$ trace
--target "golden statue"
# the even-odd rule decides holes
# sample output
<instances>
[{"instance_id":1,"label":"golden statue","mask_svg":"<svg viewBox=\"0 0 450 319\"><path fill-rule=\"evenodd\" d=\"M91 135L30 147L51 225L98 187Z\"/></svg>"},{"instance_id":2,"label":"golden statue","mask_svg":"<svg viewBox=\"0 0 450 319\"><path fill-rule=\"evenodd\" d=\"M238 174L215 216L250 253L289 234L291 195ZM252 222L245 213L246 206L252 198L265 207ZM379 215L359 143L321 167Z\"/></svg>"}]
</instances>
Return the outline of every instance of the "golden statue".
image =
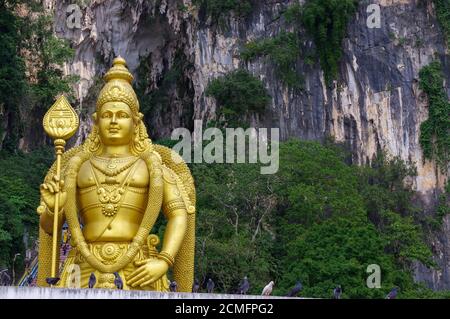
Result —
<instances>
[{"instance_id":1,"label":"golden statue","mask_svg":"<svg viewBox=\"0 0 450 319\"><path fill-rule=\"evenodd\" d=\"M187 166L178 154L166 147L153 144L147 134L137 97L131 86L133 78L123 58L119 57L113 60L113 66L103 78L106 82L99 95L93 117L94 123L91 133L83 144L64 153L65 140L73 134L78 126L78 119L65 98L61 97L49 111L44 119L44 129L55 141L57 159L47 174L41 188L41 203L38 210L40 217L38 286L55 285L59 287L70 287L77 279L80 287L109 288L168 291L169 283L167 276L168 268L173 266L173 278L177 283L178 291L190 292L193 284L195 228L195 191L193 179ZM58 277L59 247L61 228L65 218L71 233L72 248ZM161 251L156 250L160 238L150 233L162 208L167 221Z\"/></svg>"}]
</instances>

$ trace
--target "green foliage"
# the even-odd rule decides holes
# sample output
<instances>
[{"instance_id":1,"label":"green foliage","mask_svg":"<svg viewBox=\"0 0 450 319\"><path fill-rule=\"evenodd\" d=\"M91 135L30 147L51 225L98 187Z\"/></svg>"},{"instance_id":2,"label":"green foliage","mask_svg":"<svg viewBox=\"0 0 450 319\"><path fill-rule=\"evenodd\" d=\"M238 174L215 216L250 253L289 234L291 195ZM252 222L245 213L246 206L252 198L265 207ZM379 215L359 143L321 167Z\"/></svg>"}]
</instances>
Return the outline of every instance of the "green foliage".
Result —
<instances>
[{"instance_id":1,"label":"green foliage","mask_svg":"<svg viewBox=\"0 0 450 319\"><path fill-rule=\"evenodd\" d=\"M295 32L282 32L275 37L256 40L246 44L241 54L244 60L251 60L259 56L265 56L271 60L277 67L276 72L285 84L296 89L301 89L301 84L302 80L297 73L295 69L295 64L301 55L303 50L299 36L300 27L303 27L315 42L316 57L320 62L324 75L327 84L337 77L338 67L342 54L341 44L344 37L348 21L355 12L358 4L358 0L344 0L340 1L332 0L307 0L304 5L296 4L289 6L282 14L288 24L293 25ZM308 54L304 61L309 65L314 64Z\"/></svg>"},{"instance_id":2,"label":"green foliage","mask_svg":"<svg viewBox=\"0 0 450 319\"><path fill-rule=\"evenodd\" d=\"M301 25L302 15L302 7L301 5L297 3L290 6L283 12L283 15L286 20L286 22L296 25Z\"/></svg>"},{"instance_id":3,"label":"green foliage","mask_svg":"<svg viewBox=\"0 0 450 319\"><path fill-rule=\"evenodd\" d=\"M197 187L197 204L199 211L197 219L196 266L196 275L200 281L204 281L211 277L218 285L217 290L223 292L235 292L241 279L247 274L251 283L251 293L260 294L261 290L276 271L275 259L271 254L275 242L273 236L274 227L273 218L273 209L276 204L273 192L268 186L269 176L260 174L258 165L244 164L193 164L193 173Z\"/></svg>"},{"instance_id":4,"label":"green foliage","mask_svg":"<svg viewBox=\"0 0 450 319\"><path fill-rule=\"evenodd\" d=\"M437 19L443 31L447 44L448 45L450 45L450 1L448 0L433 0L435 7Z\"/></svg>"},{"instance_id":5,"label":"green foliage","mask_svg":"<svg viewBox=\"0 0 450 319\"><path fill-rule=\"evenodd\" d=\"M27 84L25 74L25 64L24 60L19 54L22 41L21 37L18 31L21 26L21 20L15 16L11 8L14 4L9 1L2 0L0 4L0 103L1 112L0 113L0 141L4 138L1 146L10 152L14 151L20 137L20 117L19 106L27 88Z\"/></svg>"},{"instance_id":6,"label":"green foliage","mask_svg":"<svg viewBox=\"0 0 450 319\"><path fill-rule=\"evenodd\" d=\"M417 213L416 208L412 205L411 200L414 193L409 184L405 185L407 179L417 175L416 169L413 165L405 163L398 157L394 157L389 160L385 153L381 152L372 160L372 166L363 166L359 168L359 192L363 197L365 201L369 216L374 222L379 223L380 217L377 213L386 210L394 211L404 216L413 216Z\"/></svg>"},{"instance_id":7,"label":"green foliage","mask_svg":"<svg viewBox=\"0 0 450 319\"><path fill-rule=\"evenodd\" d=\"M225 120L225 125L231 126L241 124L239 120L251 112L256 113L263 113L270 100L270 98L263 84L260 80L244 70L239 69L214 80L210 82L205 92L206 96L211 96L216 99L218 108L217 113L218 118L223 117Z\"/></svg>"},{"instance_id":8,"label":"green foliage","mask_svg":"<svg viewBox=\"0 0 450 319\"><path fill-rule=\"evenodd\" d=\"M20 153L16 155L11 155L4 152L0 152L0 255L0 268L5 267L12 269L12 259L16 252L24 256L24 249L23 236L25 232L29 233L31 238L37 239L38 221L38 216L36 212L36 208L39 203L39 186L53 159L52 150L49 148L44 148L28 154ZM21 265L18 259L16 266Z\"/></svg>"},{"instance_id":9,"label":"green foliage","mask_svg":"<svg viewBox=\"0 0 450 319\"><path fill-rule=\"evenodd\" d=\"M157 121L166 122L175 107L177 112L181 112L179 116L180 125L190 127L192 120L194 106L193 105L193 96L194 94L191 80L185 75L190 73L193 67L182 50L177 50L170 64L165 62L166 67L157 79L151 78L152 63L151 56L141 57L140 62L136 71L137 76L133 86L140 103L140 110L144 115L145 122L150 131L149 134L155 138L161 138L161 132L156 129L156 118L161 119Z\"/></svg>"},{"instance_id":10,"label":"green foliage","mask_svg":"<svg viewBox=\"0 0 450 319\"><path fill-rule=\"evenodd\" d=\"M168 109L170 105L175 103L171 98L177 99L176 104L181 104L183 111L182 117L187 118L191 118L191 114L188 114L192 108L192 101L189 95L189 88L183 74L187 73L193 67L187 60L182 51L176 51L173 62L169 69L165 72L157 83L158 87L150 91L151 81L150 77L151 73L151 60L147 57L141 57L137 72L137 79L134 85L134 89L139 99L141 112L148 118L154 117L156 113Z\"/></svg>"},{"instance_id":11,"label":"green foliage","mask_svg":"<svg viewBox=\"0 0 450 319\"><path fill-rule=\"evenodd\" d=\"M83 100L81 113L80 116L84 117L84 118L88 116L88 111L96 108L96 104L99 93L104 84L104 82L101 76L94 76L92 80L93 82L91 86L89 88L87 94Z\"/></svg>"},{"instance_id":12,"label":"green foliage","mask_svg":"<svg viewBox=\"0 0 450 319\"><path fill-rule=\"evenodd\" d=\"M288 287L298 280L302 281L304 289L301 295L311 297L331 298L333 288L340 284L343 289L343 298L383 298L393 285L391 274L394 268L391 257L383 252L383 243L374 226L367 221L362 214L355 214L352 218L338 217L329 219L298 231L298 235L287 243L287 255L283 263L283 270L280 285ZM365 280L367 277L366 268L371 263L381 265L384 290L366 288Z\"/></svg>"},{"instance_id":13,"label":"green foliage","mask_svg":"<svg viewBox=\"0 0 450 319\"><path fill-rule=\"evenodd\" d=\"M422 68L419 73L420 83L420 88L427 94L429 103L428 119L422 122L420 129L420 142L424 155L425 159L434 159L443 172L448 168L450 157L449 149L450 151L450 104L446 93L443 87L444 78L442 72L442 68L439 62L433 62Z\"/></svg>"},{"instance_id":14,"label":"green foliage","mask_svg":"<svg viewBox=\"0 0 450 319\"><path fill-rule=\"evenodd\" d=\"M332 79L337 76L338 69L338 65L342 55L341 42L344 37L348 21L355 12L358 4L358 0L308 0L303 7L302 23L306 30L313 38L324 74L327 83L331 83Z\"/></svg>"},{"instance_id":15,"label":"green foliage","mask_svg":"<svg viewBox=\"0 0 450 319\"><path fill-rule=\"evenodd\" d=\"M179 84L183 73L183 62L181 59L179 54L177 54L173 65L163 77L161 83L158 88L149 93L148 89L150 81L149 77L151 74L150 65L147 58L142 58L137 71L138 79L134 87L140 101L141 109L144 114L146 114L158 107L163 107L169 103L169 91L175 85Z\"/></svg>"},{"instance_id":16,"label":"green foliage","mask_svg":"<svg viewBox=\"0 0 450 319\"><path fill-rule=\"evenodd\" d=\"M280 171L274 175L260 175L258 165L244 164L193 164L193 173L197 187L198 209L196 255L196 275L202 283L211 277L217 283L219 292L234 292L243 276L248 276L251 283L251 293L259 294L270 279L276 282L275 295L285 295L298 279L302 281L304 287L303 296L331 298L333 288L339 284L343 287L343 298L383 298L393 286L400 286L400 297L446 297L435 293L413 282L411 263L416 260L432 266L430 249L424 244L423 230L415 220L418 209L411 204L414 193L406 181L417 173L414 168L397 158L390 159L380 153L371 166L360 167L346 163L347 153L340 147L296 140L280 143ZM370 289L366 287L367 267L371 264L378 264L381 268L382 289Z\"/></svg>"},{"instance_id":17,"label":"green foliage","mask_svg":"<svg viewBox=\"0 0 450 319\"><path fill-rule=\"evenodd\" d=\"M26 232L36 239L38 217L35 209L39 203L39 185L52 160L52 151L47 149L37 150L28 154L24 154L17 150L18 143L24 124L20 114L26 114L28 123L39 117L54 102L54 98L58 93L70 92L69 84L75 79L68 77L64 77L61 68L62 63L72 56L73 51L65 41L56 38L53 34L51 17L42 14L42 4L36 1L9 1L1 0L0 5L0 103L2 106L1 121L8 124L5 139L2 144L0 156L0 267L12 268L12 258L17 253L22 253L16 262L16 271L19 270L24 253L23 237ZM20 4L32 11L25 17L15 15L16 6ZM25 73L25 58L27 62L28 74Z\"/></svg>"},{"instance_id":18,"label":"green foliage","mask_svg":"<svg viewBox=\"0 0 450 319\"><path fill-rule=\"evenodd\" d=\"M326 148L317 143L309 142L298 142L294 140L284 144L280 150L280 178L278 191L289 200L290 205L284 212L284 218L288 227L298 224L310 226L332 216L346 216L364 212L362 200L358 194L356 177L352 168L344 163L343 158L334 149Z\"/></svg>"},{"instance_id":19,"label":"green foliage","mask_svg":"<svg viewBox=\"0 0 450 319\"><path fill-rule=\"evenodd\" d=\"M145 116L150 111L152 107L151 98L147 92L150 80L149 77L151 73L150 70L150 66L147 57L141 57L139 65L136 71L137 75L137 79L133 85L133 87L138 98L140 105L140 110Z\"/></svg>"},{"instance_id":20,"label":"green foliage","mask_svg":"<svg viewBox=\"0 0 450 319\"><path fill-rule=\"evenodd\" d=\"M250 14L254 5L254 1L250 0L194 0L192 3L203 8L206 10L208 16L210 16L213 21L217 21L223 19L227 15L228 15L232 12L239 17L244 17Z\"/></svg>"},{"instance_id":21,"label":"green foliage","mask_svg":"<svg viewBox=\"0 0 450 319\"><path fill-rule=\"evenodd\" d=\"M363 198L369 219L374 223L385 241L385 250L392 254L395 258L396 262L403 268L410 269L413 261L418 260L429 266L433 266L434 264L431 259L431 253L424 243L423 231L419 225L420 221L418 208L412 204L412 200L414 193L408 180L411 177L418 175L415 167L402 161L400 158L396 157L390 159L383 153L379 153L377 157L373 160L371 167L363 167L359 168L359 192Z\"/></svg>"},{"instance_id":22,"label":"green foliage","mask_svg":"<svg viewBox=\"0 0 450 319\"><path fill-rule=\"evenodd\" d=\"M68 93L70 98L71 89L70 85L77 81L79 77L73 76L64 76L62 69L62 64L74 57L74 51L69 45L68 41L58 38L53 35L53 19L51 16L41 15L36 20L26 18L30 24L26 27L25 33L28 37L25 41L25 47L35 54L36 80L30 87L33 101L33 107L44 110L53 104L55 97L59 94L64 93Z\"/></svg>"},{"instance_id":23,"label":"green foliage","mask_svg":"<svg viewBox=\"0 0 450 319\"><path fill-rule=\"evenodd\" d=\"M443 220L446 215L450 214L450 204L449 206L450 200L450 191L449 187L450 183L448 181L444 192L439 196L438 204L436 214L436 218L439 225L442 225Z\"/></svg>"},{"instance_id":24,"label":"green foliage","mask_svg":"<svg viewBox=\"0 0 450 319\"><path fill-rule=\"evenodd\" d=\"M52 26L52 18L36 11L42 11L42 5L36 1L9 1L1 0L0 5L0 27L1 31L0 40L1 45L0 52L1 63L0 68L0 103L3 107L1 118L2 122L6 122L8 126L5 139L2 144L2 148L11 152L15 151L22 131L21 114L29 114L38 117L54 102L54 97L61 93L71 93L70 84L75 81L76 77L64 77L61 67L63 62L70 58L73 54L73 50L68 45L66 41L57 38L53 35ZM18 4L24 5L31 10L30 14L24 17L15 16L15 9ZM25 73L25 56L27 62L28 74Z\"/></svg>"},{"instance_id":25,"label":"green foliage","mask_svg":"<svg viewBox=\"0 0 450 319\"><path fill-rule=\"evenodd\" d=\"M6 107L13 107L18 101L20 94L24 91L25 81L25 68L23 59L18 54L18 47L20 43L20 37L17 31L18 19L13 13L4 7L5 5L4 0L0 4L0 43L2 44L0 47L0 99L3 104L6 104ZM18 94L11 94L11 92L15 92Z\"/></svg>"},{"instance_id":26,"label":"green foliage","mask_svg":"<svg viewBox=\"0 0 450 319\"><path fill-rule=\"evenodd\" d=\"M293 67L296 63L301 49L298 36L292 32L281 32L280 34L274 37L265 39L257 40L247 43L241 53L241 57L245 60L248 61L260 56L265 56L275 64L276 68L276 73L287 86L298 89L302 87L302 79Z\"/></svg>"}]
</instances>

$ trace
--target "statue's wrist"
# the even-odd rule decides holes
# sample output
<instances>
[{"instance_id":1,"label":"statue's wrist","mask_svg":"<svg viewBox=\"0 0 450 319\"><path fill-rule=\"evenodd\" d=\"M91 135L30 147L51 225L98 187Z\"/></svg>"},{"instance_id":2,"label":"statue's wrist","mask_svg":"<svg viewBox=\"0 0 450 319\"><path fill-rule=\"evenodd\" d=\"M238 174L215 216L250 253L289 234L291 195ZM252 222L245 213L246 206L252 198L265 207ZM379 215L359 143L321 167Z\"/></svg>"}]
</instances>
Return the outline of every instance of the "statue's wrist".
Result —
<instances>
[{"instance_id":1,"label":"statue's wrist","mask_svg":"<svg viewBox=\"0 0 450 319\"><path fill-rule=\"evenodd\" d=\"M170 254L164 251L161 251L157 256L158 259L163 260L167 263L169 267L172 267L174 263L174 257Z\"/></svg>"},{"instance_id":2,"label":"statue's wrist","mask_svg":"<svg viewBox=\"0 0 450 319\"><path fill-rule=\"evenodd\" d=\"M45 213L48 215L52 216L54 215L54 211L52 210L46 205L45 209Z\"/></svg>"},{"instance_id":3,"label":"statue's wrist","mask_svg":"<svg viewBox=\"0 0 450 319\"><path fill-rule=\"evenodd\" d=\"M37 209L38 214L40 215L44 214L46 215L53 216L54 214L55 213L51 211L48 206L45 202L41 202Z\"/></svg>"},{"instance_id":4,"label":"statue's wrist","mask_svg":"<svg viewBox=\"0 0 450 319\"><path fill-rule=\"evenodd\" d=\"M45 208L45 213L50 216L54 216L54 207L53 210L51 209L46 205ZM59 210L59 216L61 216L61 214L63 211L63 207L60 207Z\"/></svg>"}]
</instances>

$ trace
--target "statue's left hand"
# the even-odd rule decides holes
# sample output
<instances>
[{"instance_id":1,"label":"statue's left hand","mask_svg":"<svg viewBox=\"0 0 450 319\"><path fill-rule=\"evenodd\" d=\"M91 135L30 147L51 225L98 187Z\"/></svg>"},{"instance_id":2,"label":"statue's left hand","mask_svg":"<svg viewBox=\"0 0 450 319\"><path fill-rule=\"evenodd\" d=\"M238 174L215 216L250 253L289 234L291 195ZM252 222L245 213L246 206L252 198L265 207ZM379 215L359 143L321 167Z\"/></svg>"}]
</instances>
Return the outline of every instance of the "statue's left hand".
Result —
<instances>
[{"instance_id":1,"label":"statue's left hand","mask_svg":"<svg viewBox=\"0 0 450 319\"><path fill-rule=\"evenodd\" d=\"M163 276L167 271L169 267L167 263L163 260L159 259L150 259L146 260L140 261L135 262L135 266L141 266L137 269L127 277L127 284L133 287L142 287L150 284L154 282Z\"/></svg>"}]
</instances>

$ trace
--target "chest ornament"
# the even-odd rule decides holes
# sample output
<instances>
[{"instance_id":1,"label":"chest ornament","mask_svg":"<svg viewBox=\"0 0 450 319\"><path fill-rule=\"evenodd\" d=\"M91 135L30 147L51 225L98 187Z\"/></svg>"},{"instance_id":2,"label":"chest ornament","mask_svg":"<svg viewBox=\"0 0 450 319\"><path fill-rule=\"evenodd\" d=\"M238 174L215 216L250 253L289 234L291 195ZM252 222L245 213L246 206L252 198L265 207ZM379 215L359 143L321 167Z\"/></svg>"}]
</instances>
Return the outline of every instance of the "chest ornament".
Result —
<instances>
[{"instance_id":1,"label":"chest ornament","mask_svg":"<svg viewBox=\"0 0 450 319\"><path fill-rule=\"evenodd\" d=\"M97 187L97 196L102 208L103 215L107 217L114 217L117 213L119 209L121 201L128 188L130 180L130 176L134 173L138 165L136 164L139 158L133 158L130 162L116 170L117 164L114 160L110 161L106 164L106 169L102 167L90 159L90 163L91 171ZM97 176L94 170L94 168L105 175L105 183L103 184L99 183ZM127 170L128 169L130 170L120 185L116 179L117 175Z\"/></svg>"}]
</instances>

